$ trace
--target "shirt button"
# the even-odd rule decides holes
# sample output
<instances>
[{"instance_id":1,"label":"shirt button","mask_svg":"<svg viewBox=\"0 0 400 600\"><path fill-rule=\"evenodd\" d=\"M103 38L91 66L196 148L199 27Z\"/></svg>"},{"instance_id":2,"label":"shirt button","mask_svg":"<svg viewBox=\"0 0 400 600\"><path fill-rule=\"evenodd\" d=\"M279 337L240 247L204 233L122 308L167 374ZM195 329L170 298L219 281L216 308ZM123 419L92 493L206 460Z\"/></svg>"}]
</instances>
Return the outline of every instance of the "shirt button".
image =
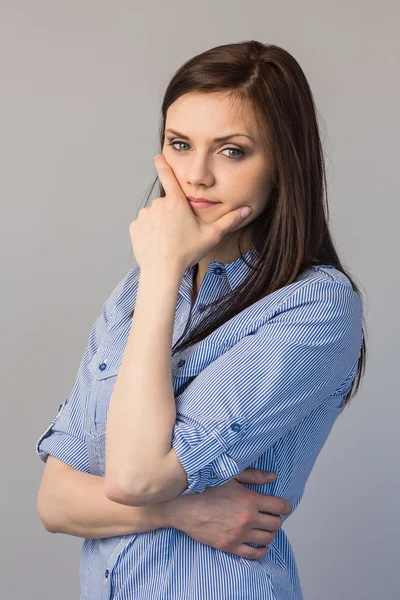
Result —
<instances>
[{"instance_id":1,"label":"shirt button","mask_svg":"<svg viewBox=\"0 0 400 600\"><path fill-rule=\"evenodd\" d=\"M237 423L233 423L235 424L232 424L231 429L234 431L240 431L241 429L241 425Z\"/></svg>"},{"instance_id":2,"label":"shirt button","mask_svg":"<svg viewBox=\"0 0 400 600\"><path fill-rule=\"evenodd\" d=\"M204 304L200 303L198 306L198 310L201 312L205 310L205 308L206 308Z\"/></svg>"},{"instance_id":3,"label":"shirt button","mask_svg":"<svg viewBox=\"0 0 400 600\"><path fill-rule=\"evenodd\" d=\"M178 367L180 367L184 365L186 361L185 359L180 359L178 363L177 364Z\"/></svg>"},{"instance_id":4,"label":"shirt button","mask_svg":"<svg viewBox=\"0 0 400 600\"><path fill-rule=\"evenodd\" d=\"M215 274L220 275L222 272L222 268L220 267L215 267L214 272Z\"/></svg>"},{"instance_id":5,"label":"shirt button","mask_svg":"<svg viewBox=\"0 0 400 600\"><path fill-rule=\"evenodd\" d=\"M105 573L105 578L108 578L109 574L109 570L107 569L106 568L104 575Z\"/></svg>"},{"instance_id":6,"label":"shirt button","mask_svg":"<svg viewBox=\"0 0 400 600\"><path fill-rule=\"evenodd\" d=\"M99 368L102 372L103 371L107 368L107 364L103 362L104 363L99 364Z\"/></svg>"}]
</instances>

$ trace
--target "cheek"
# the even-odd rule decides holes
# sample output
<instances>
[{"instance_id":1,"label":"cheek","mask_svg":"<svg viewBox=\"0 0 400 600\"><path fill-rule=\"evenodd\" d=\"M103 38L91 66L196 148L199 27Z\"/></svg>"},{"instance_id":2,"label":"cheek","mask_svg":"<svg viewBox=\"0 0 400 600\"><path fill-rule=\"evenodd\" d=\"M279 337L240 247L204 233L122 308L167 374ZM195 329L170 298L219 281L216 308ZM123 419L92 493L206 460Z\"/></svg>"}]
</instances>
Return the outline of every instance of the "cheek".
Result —
<instances>
[{"instance_id":1,"label":"cheek","mask_svg":"<svg viewBox=\"0 0 400 600\"><path fill-rule=\"evenodd\" d=\"M166 160L166 161L174 173L175 176L180 186L182 187L182 183L184 180L184 176L183 172L180 172L180 168L182 171L182 167L179 167L179 162L174 155L170 155L175 151L166 149L165 150L164 148L162 153Z\"/></svg>"},{"instance_id":2,"label":"cheek","mask_svg":"<svg viewBox=\"0 0 400 600\"><path fill-rule=\"evenodd\" d=\"M164 145L162 150L162 154L167 162L172 168L176 158L174 151L168 145Z\"/></svg>"},{"instance_id":3,"label":"cheek","mask_svg":"<svg viewBox=\"0 0 400 600\"><path fill-rule=\"evenodd\" d=\"M268 170L267 174L265 171L253 177L252 182L252 198L255 205L260 212L264 210L268 203L272 188L273 183L272 179L272 175Z\"/></svg>"},{"instance_id":4,"label":"cheek","mask_svg":"<svg viewBox=\"0 0 400 600\"><path fill-rule=\"evenodd\" d=\"M235 198L234 205L238 206L246 202L252 207L253 211L262 209L265 207L269 193L269 186L266 185L264 180L262 181L251 174L247 174L237 180L230 182L229 187L232 191L232 198Z\"/></svg>"},{"instance_id":5,"label":"cheek","mask_svg":"<svg viewBox=\"0 0 400 600\"><path fill-rule=\"evenodd\" d=\"M182 168L182 165L180 168L179 165L180 161L177 158L173 150L172 150L167 147L165 150L164 148L162 153L166 161L171 168L174 172L176 176L179 176L179 168L183 169Z\"/></svg>"}]
</instances>

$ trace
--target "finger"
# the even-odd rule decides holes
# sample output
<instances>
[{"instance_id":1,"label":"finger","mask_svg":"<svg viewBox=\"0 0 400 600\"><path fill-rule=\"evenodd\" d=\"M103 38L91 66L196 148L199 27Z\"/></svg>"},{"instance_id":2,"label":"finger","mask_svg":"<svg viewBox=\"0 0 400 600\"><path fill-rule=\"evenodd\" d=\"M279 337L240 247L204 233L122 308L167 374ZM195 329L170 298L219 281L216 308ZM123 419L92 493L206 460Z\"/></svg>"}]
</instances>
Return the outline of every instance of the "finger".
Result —
<instances>
[{"instance_id":1,"label":"finger","mask_svg":"<svg viewBox=\"0 0 400 600\"><path fill-rule=\"evenodd\" d=\"M250 215L252 210L251 207L243 206L224 215L213 223L205 225L207 227L212 231L216 238L221 239L225 234L230 232L237 226L242 224ZM245 213L243 217L242 211L246 211L246 215Z\"/></svg>"},{"instance_id":2,"label":"finger","mask_svg":"<svg viewBox=\"0 0 400 600\"><path fill-rule=\"evenodd\" d=\"M247 468L236 476L237 480L242 483L255 484L265 484L273 482L277 477L276 473L269 472L263 471L259 469L253 468Z\"/></svg>"},{"instance_id":3,"label":"finger","mask_svg":"<svg viewBox=\"0 0 400 600\"><path fill-rule=\"evenodd\" d=\"M272 496L266 496L263 500L263 510L259 512L265 512L270 513L276 515L289 514L292 510L292 506L289 501L288 501L283 498ZM261 497L261 494L258 495Z\"/></svg>"},{"instance_id":4,"label":"finger","mask_svg":"<svg viewBox=\"0 0 400 600\"><path fill-rule=\"evenodd\" d=\"M254 522L254 526L258 529L267 531L272 532L277 532L282 526L282 519L280 516L270 515L259 512L259 513Z\"/></svg>"},{"instance_id":5,"label":"finger","mask_svg":"<svg viewBox=\"0 0 400 600\"><path fill-rule=\"evenodd\" d=\"M259 529L254 528L246 534L246 539L244 540L248 543L253 543L258 545L262 545L264 546L270 543L275 539L276 535L276 531L265 530Z\"/></svg>"},{"instance_id":6,"label":"finger","mask_svg":"<svg viewBox=\"0 0 400 600\"><path fill-rule=\"evenodd\" d=\"M170 197L178 198L183 197L187 201L186 197L181 188L173 170L167 162L165 158L162 154L157 154L154 158L154 163L157 170L158 176L164 189L166 194Z\"/></svg>"},{"instance_id":7,"label":"finger","mask_svg":"<svg viewBox=\"0 0 400 600\"><path fill-rule=\"evenodd\" d=\"M261 558L267 554L269 550L266 546L256 547L252 547L247 545L243 543L234 548L234 553L244 558L252 560L256 560Z\"/></svg>"}]
</instances>

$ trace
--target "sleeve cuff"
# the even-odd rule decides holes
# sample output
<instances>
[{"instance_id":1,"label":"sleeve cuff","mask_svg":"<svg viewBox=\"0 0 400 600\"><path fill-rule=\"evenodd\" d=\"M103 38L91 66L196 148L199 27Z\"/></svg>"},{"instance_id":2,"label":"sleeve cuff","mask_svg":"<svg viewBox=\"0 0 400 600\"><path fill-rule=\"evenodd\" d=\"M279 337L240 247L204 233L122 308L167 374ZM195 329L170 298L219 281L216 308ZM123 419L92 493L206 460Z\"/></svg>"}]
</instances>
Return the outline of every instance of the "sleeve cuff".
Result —
<instances>
[{"instance_id":1,"label":"sleeve cuff","mask_svg":"<svg viewBox=\"0 0 400 600\"><path fill-rule=\"evenodd\" d=\"M70 435L57 431L53 431L53 423L40 438L36 445L36 451L41 460L46 463L48 455L52 455L61 461L78 470L85 472L90 473L90 469L87 457L87 448L85 442Z\"/></svg>"},{"instance_id":2,"label":"sleeve cuff","mask_svg":"<svg viewBox=\"0 0 400 600\"><path fill-rule=\"evenodd\" d=\"M202 493L206 487L219 485L227 481L240 472L240 468L235 460L226 451L236 444L246 433L246 424L244 420L239 418L233 418L219 425L209 432L189 421L185 422L178 417L173 430L172 446L181 464L187 473L188 483L187 489L182 492L180 496L192 493Z\"/></svg>"}]
</instances>

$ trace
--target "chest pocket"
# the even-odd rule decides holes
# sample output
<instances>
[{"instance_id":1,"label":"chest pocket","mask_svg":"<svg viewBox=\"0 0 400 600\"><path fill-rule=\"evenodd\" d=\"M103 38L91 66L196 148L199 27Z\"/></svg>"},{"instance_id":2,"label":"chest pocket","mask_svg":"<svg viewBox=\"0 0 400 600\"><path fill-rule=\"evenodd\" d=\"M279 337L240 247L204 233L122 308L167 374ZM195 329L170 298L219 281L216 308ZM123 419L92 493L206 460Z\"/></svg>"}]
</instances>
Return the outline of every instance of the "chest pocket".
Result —
<instances>
[{"instance_id":1,"label":"chest pocket","mask_svg":"<svg viewBox=\"0 0 400 600\"><path fill-rule=\"evenodd\" d=\"M106 346L100 346L88 365L88 369L91 377L91 382L89 396L87 405L86 426L86 440L91 470L92 474L103 476L105 475L105 448L107 418L110 399L112 394L124 353L125 345L120 343Z\"/></svg>"}]
</instances>

